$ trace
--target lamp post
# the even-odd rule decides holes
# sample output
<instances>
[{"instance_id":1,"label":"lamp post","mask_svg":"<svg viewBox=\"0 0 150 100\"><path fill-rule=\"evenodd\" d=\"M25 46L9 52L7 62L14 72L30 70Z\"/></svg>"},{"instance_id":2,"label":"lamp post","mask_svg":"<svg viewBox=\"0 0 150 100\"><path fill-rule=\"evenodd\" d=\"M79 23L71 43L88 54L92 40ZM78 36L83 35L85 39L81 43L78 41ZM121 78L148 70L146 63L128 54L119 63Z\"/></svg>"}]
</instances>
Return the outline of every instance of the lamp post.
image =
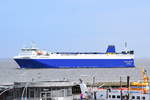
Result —
<instances>
[{"instance_id":1,"label":"lamp post","mask_svg":"<svg viewBox=\"0 0 150 100\"><path fill-rule=\"evenodd\" d=\"M121 91L120 89L120 94L121 100L123 100L122 95L122 77L120 77L120 87Z\"/></svg>"},{"instance_id":2,"label":"lamp post","mask_svg":"<svg viewBox=\"0 0 150 100\"><path fill-rule=\"evenodd\" d=\"M130 76L127 76L127 86L128 90L127 99L129 100L130 98Z\"/></svg>"}]
</instances>

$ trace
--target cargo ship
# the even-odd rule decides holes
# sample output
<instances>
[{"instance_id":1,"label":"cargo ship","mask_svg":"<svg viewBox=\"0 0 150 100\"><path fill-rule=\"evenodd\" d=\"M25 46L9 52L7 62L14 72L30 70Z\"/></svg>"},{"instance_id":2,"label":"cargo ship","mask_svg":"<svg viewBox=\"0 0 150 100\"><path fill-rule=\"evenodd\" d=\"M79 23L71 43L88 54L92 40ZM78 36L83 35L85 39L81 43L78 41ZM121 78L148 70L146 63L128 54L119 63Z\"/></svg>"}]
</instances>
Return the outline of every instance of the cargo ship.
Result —
<instances>
[{"instance_id":1,"label":"cargo ship","mask_svg":"<svg viewBox=\"0 0 150 100\"><path fill-rule=\"evenodd\" d=\"M114 45L109 45L106 51L107 52L101 53L103 52L50 52L42 50L39 49L33 46L32 46L29 48L22 48L21 51L18 56L15 56L14 59L16 62L20 67L21 68L116 68L131 67L135 67L134 62L134 51L123 51L119 53L116 52L115 47Z\"/></svg>"}]
</instances>

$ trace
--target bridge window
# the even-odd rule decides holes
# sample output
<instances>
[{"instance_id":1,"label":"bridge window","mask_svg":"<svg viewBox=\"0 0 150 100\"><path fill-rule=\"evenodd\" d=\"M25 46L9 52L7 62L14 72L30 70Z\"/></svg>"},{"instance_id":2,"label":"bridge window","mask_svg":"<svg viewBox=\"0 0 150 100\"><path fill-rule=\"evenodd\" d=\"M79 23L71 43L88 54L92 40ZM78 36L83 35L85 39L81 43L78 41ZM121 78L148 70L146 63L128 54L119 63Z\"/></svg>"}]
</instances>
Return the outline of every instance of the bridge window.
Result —
<instances>
[{"instance_id":1,"label":"bridge window","mask_svg":"<svg viewBox=\"0 0 150 100\"><path fill-rule=\"evenodd\" d=\"M126 96L122 96L123 100L125 97Z\"/></svg>"},{"instance_id":2,"label":"bridge window","mask_svg":"<svg viewBox=\"0 0 150 100\"><path fill-rule=\"evenodd\" d=\"M111 98L111 95L109 95L109 98Z\"/></svg>"},{"instance_id":3,"label":"bridge window","mask_svg":"<svg viewBox=\"0 0 150 100\"><path fill-rule=\"evenodd\" d=\"M142 100L145 100L145 97L142 97Z\"/></svg>"},{"instance_id":4,"label":"bridge window","mask_svg":"<svg viewBox=\"0 0 150 100\"><path fill-rule=\"evenodd\" d=\"M140 100L140 96L136 96L138 97L136 98Z\"/></svg>"},{"instance_id":5,"label":"bridge window","mask_svg":"<svg viewBox=\"0 0 150 100\"><path fill-rule=\"evenodd\" d=\"M112 95L112 98L116 98L116 96L114 95Z\"/></svg>"},{"instance_id":6,"label":"bridge window","mask_svg":"<svg viewBox=\"0 0 150 100\"><path fill-rule=\"evenodd\" d=\"M132 99L135 99L135 96L132 96Z\"/></svg>"},{"instance_id":7,"label":"bridge window","mask_svg":"<svg viewBox=\"0 0 150 100\"><path fill-rule=\"evenodd\" d=\"M120 95L118 95L117 98L120 98Z\"/></svg>"}]
</instances>

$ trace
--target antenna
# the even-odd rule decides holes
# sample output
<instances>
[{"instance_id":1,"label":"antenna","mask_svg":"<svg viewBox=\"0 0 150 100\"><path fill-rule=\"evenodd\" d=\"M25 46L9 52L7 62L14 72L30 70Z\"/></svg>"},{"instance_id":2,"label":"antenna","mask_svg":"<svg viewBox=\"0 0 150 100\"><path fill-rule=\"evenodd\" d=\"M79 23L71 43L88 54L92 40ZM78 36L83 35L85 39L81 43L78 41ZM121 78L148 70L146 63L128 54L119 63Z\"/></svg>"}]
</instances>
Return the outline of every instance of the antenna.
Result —
<instances>
[{"instance_id":1,"label":"antenna","mask_svg":"<svg viewBox=\"0 0 150 100\"><path fill-rule=\"evenodd\" d=\"M36 48L37 46L36 47L36 42L32 41L31 44L31 48Z\"/></svg>"},{"instance_id":2,"label":"antenna","mask_svg":"<svg viewBox=\"0 0 150 100\"><path fill-rule=\"evenodd\" d=\"M125 42L125 48L127 48L127 42Z\"/></svg>"},{"instance_id":3,"label":"antenna","mask_svg":"<svg viewBox=\"0 0 150 100\"><path fill-rule=\"evenodd\" d=\"M125 51L127 51L127 42L125 42Z\"/></svg>"}]
</instances>

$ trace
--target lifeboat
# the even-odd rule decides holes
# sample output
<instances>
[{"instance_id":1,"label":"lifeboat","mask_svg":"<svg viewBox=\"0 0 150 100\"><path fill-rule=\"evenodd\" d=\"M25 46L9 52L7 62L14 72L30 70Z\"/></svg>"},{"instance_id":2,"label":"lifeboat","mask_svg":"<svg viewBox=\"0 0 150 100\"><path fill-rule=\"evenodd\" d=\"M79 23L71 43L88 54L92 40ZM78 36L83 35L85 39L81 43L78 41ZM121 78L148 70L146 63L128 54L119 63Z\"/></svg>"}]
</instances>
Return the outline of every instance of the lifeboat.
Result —
<instances>
[{"instance_id":1,"label":"lifeboat","mask_svg":"<svg viewBox=\"0 0 150 100\"><path fill-rule=\"evenodd\" d=\"M44 54L42 50L41 52L40 50L36 52L38 56L39 55L43 55Z\"/></svg>"},{"instance_id":2,"label":"lifeboat","mask_svg":"<svg viewBox=\"0 0 150 100\"><path fill-rule=\"evenodd\" d=\"M137 82L132 82L131 85L134 86L148 86L148 85L147 81L145 84L145 82L141 83Z\"/></svg>"}]
</instances>

